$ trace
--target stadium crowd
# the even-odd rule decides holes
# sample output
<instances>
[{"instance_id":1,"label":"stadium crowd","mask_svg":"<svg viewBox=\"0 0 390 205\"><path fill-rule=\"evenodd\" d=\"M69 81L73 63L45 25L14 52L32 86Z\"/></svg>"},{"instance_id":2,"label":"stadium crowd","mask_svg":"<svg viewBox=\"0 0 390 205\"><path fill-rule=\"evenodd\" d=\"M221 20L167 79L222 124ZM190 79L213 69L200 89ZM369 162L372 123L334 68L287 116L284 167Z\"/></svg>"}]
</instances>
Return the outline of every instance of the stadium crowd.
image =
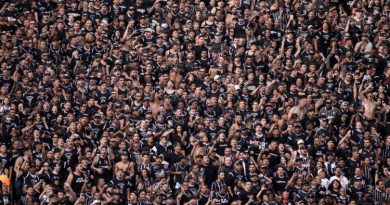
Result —
<instances>
[{"instance_id":1,"label":"stadium crowd","mask_svg":"<svg viewBox=\"0 0 390 205\"><path fill-rule=\"evenodd\" d=\"M390 205L390 53L390 0L127 0L0 0L0 115L1 119L0 140L0 204L35 205L109 205L113 204L136 205L347 205Z\"/></svg>"}]
</instances>

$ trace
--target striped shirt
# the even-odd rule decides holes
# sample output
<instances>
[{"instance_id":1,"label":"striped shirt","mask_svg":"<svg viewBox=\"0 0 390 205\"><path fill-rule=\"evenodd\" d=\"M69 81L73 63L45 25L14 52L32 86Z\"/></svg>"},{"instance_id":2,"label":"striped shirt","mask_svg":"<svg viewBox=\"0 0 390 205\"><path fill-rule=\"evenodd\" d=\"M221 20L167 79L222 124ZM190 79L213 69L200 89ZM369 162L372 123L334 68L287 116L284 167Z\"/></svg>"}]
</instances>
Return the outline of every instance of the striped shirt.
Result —
<instances>
[{"instance_id":1,"label":"striped shirt","mask_svg":"<svg viewBox=\"0 0 390 205\"><path fill-rule=\"evenodd\" d=\"M380 205L384 205L389 196L384 192L383 192L376 188L372 193L372 200Z\"/></svg>"},{"instance_id":2,"label":"striped shirt","mask_svg":"<svg viewBox=\"0 0 390 205\"><path fill-rule=\"evenodd\" d=\"M390 145L385 145L383 146L382 155L382 160L384 161L388 158L390 157Z\"/></svg>"},{"instance_id":3,"label":"striped shirt","mask_svg":"<svg viewBox=\"0 0 390 205\"><path fill-rule=\"evenodd\" d=\"M220 181L221 180L217 180L213 182L211 186L211 190L217 193L221 193L220 192L222 188L222 187L226 185L225 183Z\"/></svg>"},{"instance_id":4,"label":"striped shirt","mask_svg":"<svg viewBox=\"0 0 390 205\"><path fill-rule=\"evenodd\" d=\"M363 176L366 180L367 178L367 183L365 184L371 184L373 183L372 174L371 174L373 170L373 167L367 166L363 166Z\"/></svg>"}]
</instances>

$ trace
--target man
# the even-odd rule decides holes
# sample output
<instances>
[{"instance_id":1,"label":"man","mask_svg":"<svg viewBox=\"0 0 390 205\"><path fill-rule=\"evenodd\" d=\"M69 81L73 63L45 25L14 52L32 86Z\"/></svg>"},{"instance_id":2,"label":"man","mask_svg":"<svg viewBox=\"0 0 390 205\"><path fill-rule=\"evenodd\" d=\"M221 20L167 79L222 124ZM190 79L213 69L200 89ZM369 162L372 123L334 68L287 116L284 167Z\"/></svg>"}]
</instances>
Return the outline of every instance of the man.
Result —
<instances>
[{"instance_id":1,"label":"man","mask_svg":"<svg viewBox=\"0 0 390 205\"><path fill-rule=\"evenodd\" d=\"M367 121L371 123L374 121L376 121L376 117L375 116L376 110L378 103L373 100L373 94L371 91L365 92L367 91L362 92L362 88L364 83L362 83L360 88L359 91L359 96L362 101L362 104L364 108L364 115ZM371 87L368 87L368 89L371 89Z\"/></svg>"},{"instance_id":2,"label":"man","mask_svg":"<svg viewBox=\"0 0 390 205\"><path fill-rule=\"evenodd\" d=\"M215 204L219 204L224 205L230 204L231 198L228 192L227 193L227 188L226 186L222 186L220 192L217 192L215 195L214 199L213 199Z\"/></svg>"},{"instance_id":3,"label":"man","mask_svg":"<svg viewBox=\"0 0 390 205\"><path fill-rule=\"evenodd\" d=\"M298 192L294 197L294 201L298 202L299 201L305 201L303 202L307 203L307 198L310 193L309 194L310 188L310 183L308 181L304 181L306 182L303 182L302 189L298 191Z\"/></svg>"},{"instance_id":4,"label":"man","mask_svg":"<svg viewBox=\"0 0 390 205\"><path fill-rule=\"evenodd\" d=\"M388 158L390 157L390 135L386 137L385 145L383 147L381 151L381 157L382 161L384 161Z\"/></svg>"},{"instance_id":5,"label":"man","mask_svg":"<svg viewBox=\"0 0 390 205\"><path fill-rule=\"evenodd\" d=\"M246 182L245 182L243 190L239 191L237 195L238 195L238 198L241 202L241 204L245 204L252 198L254 198L254 194L255 194L253 189L252 182L248 181Z\"/></svg>"},{"instance_id":6,"label":"man","mask_svg":"<svg viewBox=\"0 0 390 205\"><path fill-rule=\"evenodd\" d=\"M26 195L22 196L19 200L18 204L22 205L26 205L31 203L34 202L38 201L38 199L36 195L34 190L33 185L28 185L26 191Z\"/></svg>"},{"instance_id":7,"label":"man","mask_svg":"<svg viewBox=\"0 0 390 205\"><path fill-rule=\"evenodd\" d=\"M181 156L179 161L173 164L173 165L171 168L170 172L173 176L173 181L175 185L175 189L179 189L184 180L184 176L189 172L189 167L187 162L187 158L185 156Z\"/></svg>"},{"instance_id":8,"label":"man","mask_svg":"<svg viewBox=\"0 0 390 205\"><path fill-rule=\"evenodd\" d=\"M217 180L212 183L211 187L211 191L213 191L215 193L220 193L223 186L227 186L226 185L224 181L225 177L225 173L224 172L220 172L219 171Z\"/></svg>"},{"instance_id":9,"label":"man","mask_svg":"<svg viewBox=\"0 0 390 205\"><path fill-rule=\"evenodd\" d=\"M10 74L11 74L10 70L8 69L3 69L2 72L2 76L0 78L0 87L4 86L8 89L8 93L10 93L11 92L13 88L15 83L13 79L12 79Z\"/></svg>"},{"instance_id":10,"label":"man","mask_svg":"<svg viewBox=\"0 0 390 205\"><path fill-rule=\"evenodd\" d=\"M327 119L331 122L335 120L341 114L340 110L336 107L332 105L332 100L328 99L326 100L325 101L325 107L321 108L318 114L320 116L326 116Z\"/></svg>"},{"instance_id":11,"label":"man","mask_svg":"<svg viewBox=\"0 0 390 205\"><path fill-rule=\"evenodd\" d=\"M343 177L341 169L340 167L336 167L335 171L335 175L330 178L330 183L328 184L332 184L333 181L337 179L338 180L340 181L342 187L345 188L346 188L348 184L348 180L344 175Z\"/></svg>"},{"instance_id":12,"label":"man","mask_svg":"<svg viewBox=\"0 0 390 205\"><path fill-rule=\"evenodd\" d=\"M375 204L386 204L390 202L389 197L389 196L385 191L385 185L383 181L381 180L380 180L376 182L376 185L375 190L372 191L372 200L373 200Z\"/></svg>"},{"instance_id":13,"label":"man","mask_svg":"<svg viewBox=\"0 0 390 205\"><path fill-rule=\"evenodd\" d=\"M96 173L98 177L101 177L108 181L110 173L109 173L111 169L112 165L111 160L108 154L107 147L103 146L100 150L100 155L95 156L95 157L92 163L92 167L91 167Z\"/></svg>"},{"instance_id":14,"label":"man","mask_svg":"<svg viewBox=\"0 0 390 205\"><path fill-rule=\"evenodd\" d=\"M364 196L365 189L362 183L362 177L355 177L353 184L354 185L347 189L347 192L351 199L354 200L359 200L363 198Z\"/></svg>"},{"instance_id":15,"label":"man","mask_svg":"<svg viewBox=\"0 0 390 205\"><path fill-rule=\"evenodd\" d=\"M119 190L123 197L124 196L128 196L130 193L130 185L131 187L130 181L125 179L125 175L123 170L119 169L118 169L115 174L115 177L108 183L115 187L119 187Z\"/></svg>"}]
</instances>

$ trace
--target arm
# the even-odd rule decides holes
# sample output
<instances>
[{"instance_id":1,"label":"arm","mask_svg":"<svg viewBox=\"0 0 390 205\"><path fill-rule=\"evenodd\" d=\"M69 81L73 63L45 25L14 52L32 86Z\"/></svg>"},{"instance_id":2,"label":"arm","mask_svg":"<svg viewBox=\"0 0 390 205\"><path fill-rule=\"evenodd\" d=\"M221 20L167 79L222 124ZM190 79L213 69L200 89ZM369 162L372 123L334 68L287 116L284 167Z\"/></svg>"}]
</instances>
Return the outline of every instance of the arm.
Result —
<instances>
[{"instance_id":1,"label":"arm","mask_svg":"<svg viewBox=\"0 0 390 205\"><path fill-rule=\"evenodd\" d=\"M358 91L357 87L356 82L354 82L353 89L353 97L355 101L358 97Z\"/></svg>"},{"instance_id":2,"label":"arm","mask_svg":"<svg viewBox=\"0 0 390 205\"><path fill-rule=\"evenodd\" d=\"M9 3L7 1L0 10L0 14L3 14L5 9L8 7Z\"/></svg>"},{"instance_id":3,"label":"arm","mask_svg":"<svg viewBox=\"0 0 390 205\"><path fill-rule=\"evenodd\" d=\"M314 43L314 47L315 51L318 51L318 45L319 37L317 36L314 40L313 38Z\"/></svg>"},{"instance_id":4,"label":"arm","mask_svg":"<svg viewBox=\"0 0 390 205\"><path fill-rule=\"evenodd\" d=\"M96 167L98 159L98 156L96 156L93 161L91 168L100 174L104 173L103 172L103 170L99 168Z\"/></svg>"},{"instance_id":5,"label":"arm","mask_svg":"<svg viewBox=\"0 0 390 205\"><path fill-rule=\"evenodd\" d=\"M282 57L284 56L285 43L286 39L284 35L281 46L279 50L279 56Z\"/></svg>"},{"instance_id":6,"label":"arm","mask_svg":"<svg viewBox=\"0 0 390 205\"><path fill-rule=\"evenodd\" d=\"M364 95L363 90L362 92L364 83L362 82L359 88L358 95L359 93L358 97L363 101L367 100L366 99L366 97Z\"/></svg>"},{"instance_id":7,"label":"arm","mask_svg":"<svg viewBox=\"0 0 390 205\"><path fill-rule=\"evenodd\" d=\"M295 151L293 151L292 154L290 161L288 162L288 166L293 167L294 164L296 160L297 152Z\"/></svg>"},{"instance_id":8,"label":"arm","mask_svg":"<svg viewBox=\"0 0 390 205\"><path fill-rule=\"evenodd\" d=\"M291 120L293 114L295 114L296 108L297 107L292 107L294 108L291 108L288 114L288 120Z\"/></svg>"},{"instance_id":9,"label":"arm","mask_svg":"<svg viewBox=\"0 0 390 205\"><path fill-rule=\"evenodd\" d=\"M258 193L257 192L256 199L261 200L261 198L260 198L263 192L266 190L264 185L263 185Z\"/></svg>"},{"instance_id":10,"label":"arm","mask_svg":"<svg viewBox=\"0 0 390 205\"><path fill-rule=\"evenodd\" d=\"M337 146L337 149L339 149L341 144L345 141L349 139L351 135L351 131L349 130L347 134L341 139Z\"/></svg>"},{"instance_id":11,"label":"arm","mask_svg":"<svg viewBox=\"0 0 390 205\"><path fill-rule=\"evenodd\" d=\"M72 175L74 174L70 173L67 178L66 183L71 184L74 176Z\"/></svg>"},{"instance_id":12,"label":"arm","mask_svg":"<svg viewBox=\"0 0 390 205\"><path fill-rule=\"evenodd\" d=\"M147 10L148 14L151 14L155 9L156 4L160 2L159 0L156 0L152 7L148 8Z\"/></svg>"},{"instance_id":13,"label":"arm","mask_svg":"<svg viewBox=\"0 0 390 205\"><path fill-rule=\"evenodd\" d=\"M183 195L183 191L181 191L177 197L176 200L176 204L178 205L182 204L180 202Z\"/></svg>"},{"instance_id":14,"label":"arm","mask_svg":"<svg viewBox=\"0 0 390 205\"><path fill-rule=\"evenodd\" d=\"M261 85L260 85L256 87L257 88L253 90L250 95L252 96L256 96L258 92L261 87Z\"/></svg>"},{"instance_id":15,"label":"arm","mask_svg":"<svg viewBox=\"0 0 390 205\"><path fill-rule=\"evenodd\" d=\"M295 44L297 50L296 51L294 55L295 58L298 58L300 54L302 49L300 43L301 43L301 39L299 36L296 42L296 46Z\"/></svg>"},{"instance_id":16,"label":"arm","mask_svg":"<svg viewBox=\"0 0 390 205\"><path fill-rule=\"evenodd\" d=\"M293 175L288 182L285 188L286 190L290 188L292 185L293 187L293 185L295 182L296 176L297 178L297 173L294 173Z\"/></svg>"},{"instance_id":17,"label":"arm","mask_svg":"<svg viewBox=\"0 0 390 205\"><path fill-rule=\"evenodd\" d=\"M39 197L39 200L42 201L43 199L44 194L45 196L47 189L47 185L46 187L42 192Z\"/></svg>"},{"instance_id":18,"label":"arm","mask_svg":"<svg viewBox=\"0 0 390 205\"><path fill-rule=\"evenodd\" d=\"M347 24L344 30L345 33L348 33L349 31L350 21L348 18Z\"/></svg>"},{"instance_id":19,"label":"arm","mask_svg":"<svg viewBox=\"0 0 390 205\"><path fill-rule=\"evenodd\" d=\"M89 181L88 177L85 177L83 185L80 192L83 193L85 192L85 190L87 187Z\"/></svg>"},{"instance_id":20,"label":"arm","mask_svg":"<svg viewBox=\"0 0 390 205\"><path fill-rule=\"evenodd\" d=\"M380 171L376 170L374 179L375 181L375 185L376 183L376 182L380 180L379 172Z\"/></svg>"},{"instance_id":21,"label":"arm","mask_svg":"<svg viewBox=\"0 0 390 205\"><path fill-rule=\"evenodd\" d=\"M294 18L293 15L290 15L290 16L285 28L286 28L286 29L290 27Z\"/></svg>"},{"instance_id":22,"label":"arm","mask_svg":"<svg viewBox=\"0 0 390 205\"><path fill-rule=\"evenodd\" d=\"M76 194L71 187L70 184L65 183L64 186L65 188L65 186L68 187L69 192L68 190L68 192L70 196L69 199L70 202L74 202L77 198L77 195Z\"/></svg>"},{"instance_id":23,"label":"arm","mask_svg":"<svg viewBox=\"0 0 390 205\"><path fill-rule=\"evenodd\" d=\"M254 11L256 0L252 0L251 3L250 9L252 13Z\"/></svg>"}]
</instances>

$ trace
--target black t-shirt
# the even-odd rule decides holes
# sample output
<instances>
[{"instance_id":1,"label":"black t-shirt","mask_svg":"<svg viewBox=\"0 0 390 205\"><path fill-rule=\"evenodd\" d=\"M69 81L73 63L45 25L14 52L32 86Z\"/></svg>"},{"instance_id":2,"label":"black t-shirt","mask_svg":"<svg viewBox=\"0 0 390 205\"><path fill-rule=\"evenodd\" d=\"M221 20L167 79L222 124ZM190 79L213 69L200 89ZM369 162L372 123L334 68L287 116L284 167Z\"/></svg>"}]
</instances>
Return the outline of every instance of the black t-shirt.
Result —
<instances>
[{"instance_id":1,"label":"black t-shirt","mask_svg":"<svg viewBox=\"0 0 390 205\"><path fill-rule=\"evenodd\" d=\"M171 165L172 165L180 161L180 157L182 156L181 154L177 155L172 152L168 152L170 153L167 153L164 157L167 162Z\"/></svg>"},{"instance_id":2,"label":"black t-shirt","mask_svg":"<svg viewBox=\"0 0 390 205\"><path fill-rule=\"evenodd\" d=\"M30 93L25 93L24 97L26 104L25 102L25 106L29 107L30 108L34 108L36 106L38 97L38 94L34 92L28 92Z\"/></svg>"},{"instance_id":3,"label":"black t-shirt","mask_svg":"<svg viewBox=\"0 0 390 205\"><path fill-rule=\"evenodd\" d=\"M319 39L319 45L320 49L325 49L329 46L331 38L332 38L332 35L330 31L324 32L326 31L319 31L317 35L317 36Z\"/></svg>"},{"instance_id":4,"label":"black t-shirt","mask_svg":"<svg viewBox=\"0 0 390 205\"><path fill-rule=\"evenodd\" d=\"M0 87L5 86L9 87L8 88L8 92L10 92L14 84L14 80L12 78L8 78L0 77Z\"/></svg>"},{"instance_id":5,"label":"black t-shirt","mask_svg":"<svg viewBox=\"0 0 390 205\"><path fill-rule=\"evenodd\" d=\"M242 201L242 204L246 204L249 200L250 196L251 196L255 197L255 193L254 195L253 191L250 191L242 190L237 193L238 197L238 199Z\"/></svg>"},{"instance_id":6,"label":"black t-shirt","mask_svg":"<svg viewBox=\"0 0 390 205\"><path fill-rule=\"evenodd\" d=\"M359 187L361 188L354 187L356 186L351 186L351 187L347 189L347 193L351 198L353 200L358 200L363 198L365 190L363 186Z\"/></svg>"},{"instance_id":7,"label":"black t-shirt","mask_svg":"<svg viewBox=\"0 0 390 205\"><path fill-rule=\"evenodd\" d=\"M217 179L218 169L218 168L212 165L208 165L210 166L203 166L201 167L201 171L203 172L205 183L210 187L212 183L213 182Z\"/></svg>"},{"instance_id":8,"label":"black t-shirt","mask_svg":"<svg viewBox=\"0 0 390 205\"><path fill-rule=\"evenodd\" d=\"M228 193L224 194L216 193L215 200L215 204L218 205L226 205L230 204L231 199Z\"/></svg>"},{"instance_id":9,"label":"black t-shirt","mask_svg":"<svg viewBox=\"0 0 390 205\"><path fill-rule=\"evenodd\" d=\"M119 187L120 191L120 194L121 192L124 196L126 193L127 189L129 189L131 185L129 181L124 179L119 179L115 177L116 178L114 178L108 183L110 184L116 186L114 187Z\"/></svg>"},{"instance_id":10,"label":"black t-shirt","mask_svg":"<svg viewBox=\"0 0 390 205\"><path fill-rule=\"evenodd\" d=\"M288 181L288 178L286 177L281 178L277 176L272 179L273 187L273 188L276 193L280 193L284 191Z\"/></svg>"}]
</instances>

